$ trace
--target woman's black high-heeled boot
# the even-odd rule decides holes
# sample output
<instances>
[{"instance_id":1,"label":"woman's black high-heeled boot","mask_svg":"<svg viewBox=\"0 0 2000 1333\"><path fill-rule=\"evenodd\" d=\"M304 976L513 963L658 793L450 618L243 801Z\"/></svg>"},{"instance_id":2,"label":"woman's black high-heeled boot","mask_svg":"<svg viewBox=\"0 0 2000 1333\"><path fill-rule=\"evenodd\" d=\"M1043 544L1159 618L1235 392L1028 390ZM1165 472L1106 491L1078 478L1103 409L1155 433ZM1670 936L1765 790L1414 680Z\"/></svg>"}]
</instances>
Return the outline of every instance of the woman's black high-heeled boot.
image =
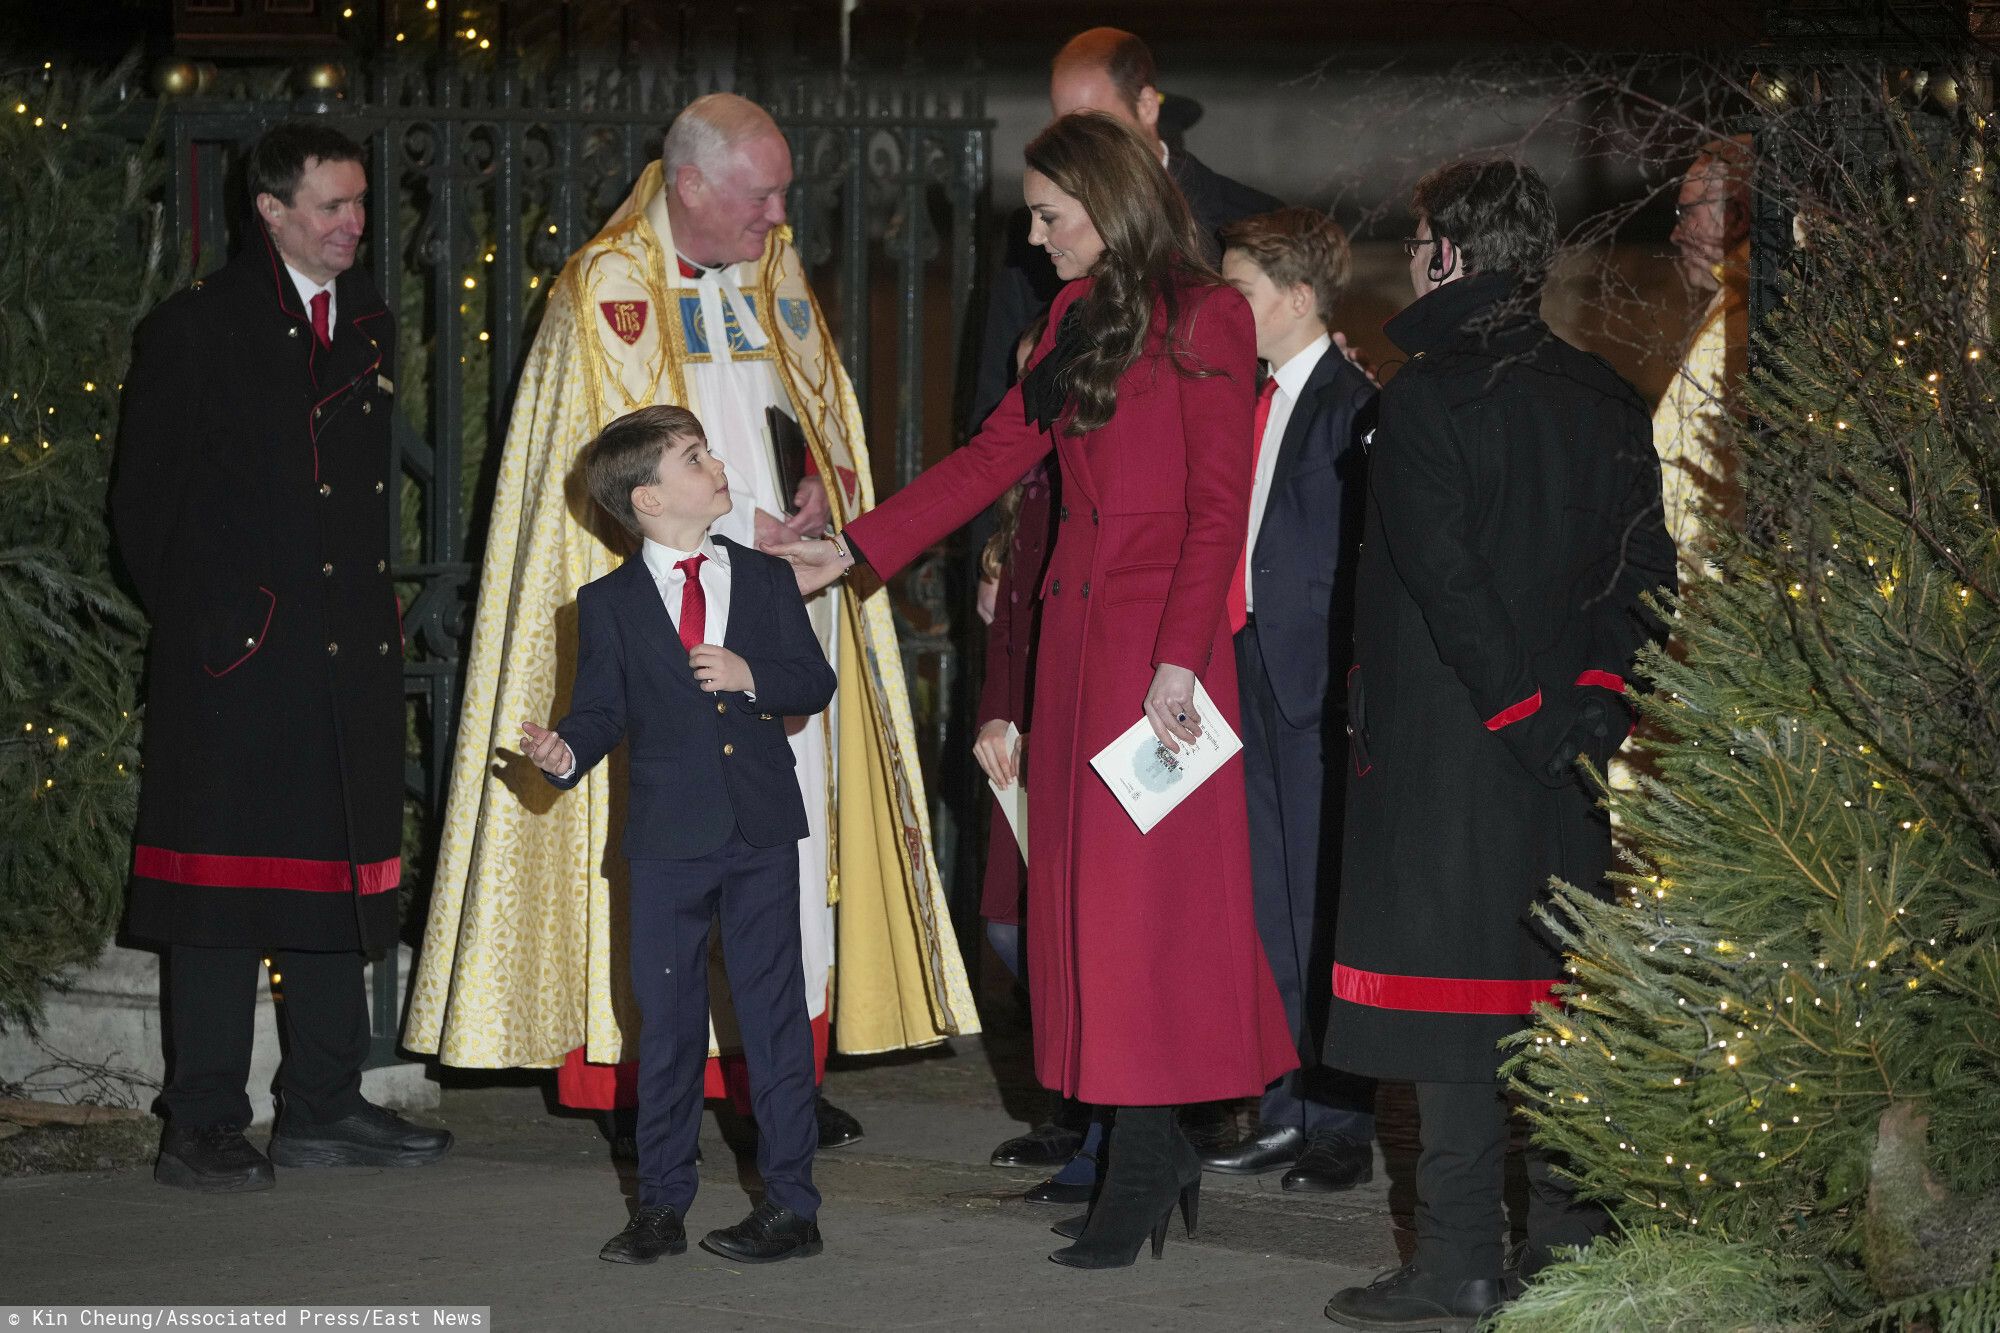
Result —
<instances>
[{"instance_id":1,"label":"woman's black high-heeled boot","mask_svg":"<svg viewBox=\"0 0 2000 1333\"><path fill-rule=\"evenodd\" d=\"M1110 1159L1106 1174L1082 1234L1073 1245L1050 1254L1053 1261L1068 1266L1093 1269L1125 1267L1134 1263L1143 1244L1150 1238L1155 1259L1162 1254L1167 1227L1177 1202L1183 1210L1189 1235L1197 1223L1201 1161L1179 1128L1172 1107L1119 1107L1112 1128Z\"/></svg>"}]
</instances>

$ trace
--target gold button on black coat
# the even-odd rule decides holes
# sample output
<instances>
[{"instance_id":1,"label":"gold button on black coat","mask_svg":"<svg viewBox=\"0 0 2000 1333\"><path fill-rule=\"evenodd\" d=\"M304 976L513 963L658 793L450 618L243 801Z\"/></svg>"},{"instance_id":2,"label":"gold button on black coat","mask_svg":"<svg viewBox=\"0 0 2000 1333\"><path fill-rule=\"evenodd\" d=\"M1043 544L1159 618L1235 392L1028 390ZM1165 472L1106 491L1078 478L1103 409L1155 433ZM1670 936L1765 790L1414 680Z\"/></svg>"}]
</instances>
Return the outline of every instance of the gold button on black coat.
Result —
<instances>
[{"instance_id":1,"label":"gold button on black coat","mask_svg":"<svg viewBox=\"0 0 2000 1333\"><path fill-rule=\"evenodd\" d=\"M722 751L725 756L734 755L734 746L730 743L725 743L722 748Z\"/></svg>"}]
</instances>

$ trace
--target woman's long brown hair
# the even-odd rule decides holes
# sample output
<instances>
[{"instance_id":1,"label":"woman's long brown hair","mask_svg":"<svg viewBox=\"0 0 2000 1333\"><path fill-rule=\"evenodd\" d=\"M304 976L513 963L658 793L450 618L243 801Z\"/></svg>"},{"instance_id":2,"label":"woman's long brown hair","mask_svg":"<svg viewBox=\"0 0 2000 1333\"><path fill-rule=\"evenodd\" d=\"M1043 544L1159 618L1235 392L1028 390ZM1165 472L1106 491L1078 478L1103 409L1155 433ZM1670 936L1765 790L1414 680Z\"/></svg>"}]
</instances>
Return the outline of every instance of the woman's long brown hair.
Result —
<instances>
[{"instance_id":1,"label":"woman's long brown hair","mask_svg":"<svg viewBox=\"0 0 2000 1333\"><path fill-rule=\"evenodd\" d=\"M1073 435L1101 428L1116 411L1116 382L1142 355L1157 301L1166 305L1165 345L1177 371L1194 377L1215 372L1185 363L1177 288L1185 283L1219 283L1221 279L1202 258L1195 226L1183 196L1155 155L1131 128L1102 113L1083 111L1058 118L1026 147L1026 164L1082 204L1105 246L1092 272L1093 290L1077 307L1087 343L1063 377L1073 406L1066 428Z\"/></svg>"}]
</instances>

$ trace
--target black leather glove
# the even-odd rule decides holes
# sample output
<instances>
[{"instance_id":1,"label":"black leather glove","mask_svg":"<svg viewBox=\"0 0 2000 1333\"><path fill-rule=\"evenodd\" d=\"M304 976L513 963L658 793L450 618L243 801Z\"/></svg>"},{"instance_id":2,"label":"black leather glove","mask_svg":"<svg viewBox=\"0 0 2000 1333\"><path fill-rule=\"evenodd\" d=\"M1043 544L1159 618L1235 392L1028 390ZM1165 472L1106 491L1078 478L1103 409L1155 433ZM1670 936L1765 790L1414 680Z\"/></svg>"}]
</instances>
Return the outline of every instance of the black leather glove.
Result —
<instances>
[{"instance_id":1,"label":"black leather glove","mask_svg":"<svg viewBox=\"0 0 2000 1333\"><path fill-rule=\"evenodd\" d=\"M1632 714L1621 693L1603 686L1578 684L1552 698L1545 692L1543 705L1527 718L1498 730L1498 735L1530 775L1545 786L1558 789L1581 780L1575 761L1580 754L1589 757L1601 772L1630 730Z\"/></svg>"},{"instance_id":2,"label":"black leather glove","mask_svg":"<svg viewBox=\"0 0 2000 1333\"><path fill-rule=\"evenodd\" d=\"M1542 779L1547 785L1559 787L1579 776L1575 762L1578 754L1588 758L1601 774L1632 728L1632 713L1623 695L1598 686L1575 686L1572 691L1572 721L1557 749L1549 758Z\"/></svg>"}]
</instances>

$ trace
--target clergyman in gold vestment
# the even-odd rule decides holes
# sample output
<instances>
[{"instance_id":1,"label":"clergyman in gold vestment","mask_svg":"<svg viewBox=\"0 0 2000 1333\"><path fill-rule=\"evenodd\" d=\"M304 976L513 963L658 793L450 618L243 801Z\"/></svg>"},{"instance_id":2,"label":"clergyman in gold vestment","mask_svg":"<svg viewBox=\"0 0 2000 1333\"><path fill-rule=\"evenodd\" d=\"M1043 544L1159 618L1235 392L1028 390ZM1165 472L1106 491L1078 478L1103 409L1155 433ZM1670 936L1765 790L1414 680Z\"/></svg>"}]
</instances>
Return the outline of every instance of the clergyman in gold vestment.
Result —
<instances>
[{"instance_id":1,"label":"clergyman in gold vestment","mask_svg":"<svg viewBox=\"0 0 2000 1333\"><path fill-rule=\"evenodd\" d=\"M651 403L686 405L702 418L740 502L715 528L743 543L849 519L874 503L860 410L783 221L790 153L778 128L754 103L723 93L691 102L626 202L558 277L522 376L499 468L434 891L403 1042L458 1067L556 1067L579 1048L593 1065L618 1062L639 1022L624 976L624 869L613 833L622 816L608 764L567 794L548 789L511 750L521 721L560 713L575 667L574 591L629 555L628 541L594 514L574 465L578 452L609 420ZM814 830L801 847L801 922L808 998L816 1021L831 1004L837 1050L864 1054L926 1045L979 1030L934 859L900 656L885 594L838 590L808 603L840 684L825 715L789 724ZM783 496L766 408L795 420L808 448L807 482ZM717 1010L722 1049L730 1045L726 1011Z\"/></svg>"}]
</instances>

